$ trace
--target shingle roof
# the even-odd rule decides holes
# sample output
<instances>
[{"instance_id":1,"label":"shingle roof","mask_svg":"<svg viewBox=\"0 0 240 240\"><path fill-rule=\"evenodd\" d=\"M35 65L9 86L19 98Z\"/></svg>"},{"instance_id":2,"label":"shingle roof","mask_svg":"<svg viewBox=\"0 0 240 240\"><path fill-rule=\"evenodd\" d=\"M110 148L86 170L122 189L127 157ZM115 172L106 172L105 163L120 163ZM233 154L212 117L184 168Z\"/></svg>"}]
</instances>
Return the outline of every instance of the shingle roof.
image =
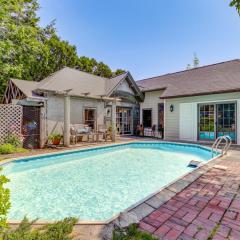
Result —
<instances>
[{"instance_id":1,"label":"shingle roof","mask_svg":"<svg viewBox=\"0 0 240 240\"><path fill-rule=\"evenodd\" d=\"M216 93L231 92L240 91L240 59L209 65L188 70L178 72L164 75L142 80L136 82L139 87L142 91L151 91L160 89L164 89L164 91L160 98L170 98L186 96L202 95Z\"/></svg>"},{"instance_id":2,"label":"shingle roof","mask_svg":"<svg viewBox=\"0 0 240 240\"><path fill-rule=\"evenodd\" d=\"M11 80L21 91L26 97L31 98L39 98L37 97L41 98L41 97L34 93L34 91L37 87L39 83L38 82L23 80L15 79L11 79Z\"/></svg>"},{"instance_id":3,"label":"shingle roof","mask_svg":"<svg viewBox=\"0 0 240 240\"><path fill-rule=\"evenodd\" d=\"M109 96L113 89L123 80L128 76L132 76L127 72L117 76L109 79L107 78L101 77L75 69L67 67L64 68L56 72L44 79L39 82L20 80L13 80L15 85L28 97L32 96L36 96L33 92L46 92L44 91L62 92L71 89L70 95L75 96L86 96L90 97L97 98L105 96ZM142 94L138 88L134 81L133 87L141 94Z\"/></svg>"},{"instance_id":4,"label":"shingle roof","mask_svg":"<svg viewBox=\"0 0 240 240\"><path fill-rule=\"evenodd\" d=\"M64 91L68 89L72 89L71 91L71 95L82 96L87 95L93 97L97 97L104 96L105 94L105 87L106 79L101 77L96 76L91 74L67 67L66 67L51 75L42 81L40 83L37 88L38 90L47 91L60 91L58 92Z\"/></svg>"}]
</instances>

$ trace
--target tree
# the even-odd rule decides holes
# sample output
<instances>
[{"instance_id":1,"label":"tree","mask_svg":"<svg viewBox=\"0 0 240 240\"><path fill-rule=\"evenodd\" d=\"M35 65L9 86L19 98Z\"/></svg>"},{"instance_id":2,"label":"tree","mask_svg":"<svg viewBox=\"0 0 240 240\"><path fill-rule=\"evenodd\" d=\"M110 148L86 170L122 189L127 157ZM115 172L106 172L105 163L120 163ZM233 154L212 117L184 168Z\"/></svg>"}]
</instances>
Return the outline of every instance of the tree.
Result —
<instances>
[{"instance_id":1,"label":"tree","mask_svg":"<svg viewBox=\"0 0 240 240\"><path fill-rule=\"evenodd\" d=\"M233 7L235 7L237 9L239 16L240 14L240 0L233 0L230 2L230 6Z\"/></svg>"},{"instance_id":2,"label":"tree","mask_svg":"<svg viewBox=\"0 0 240 240\"><path fill-rule=\"evenodd\" d=\"M17 78L27 80L39 81L46 77L50 74L60 69L65 66L76 68L103 77L112 77L114 74L108 66L102 62L97 62L94 58L82 57L78 57L76 47L63 40L57 35L54 21L44 28L39 26L39 19L36 14L36 13L39 8L38 0L0 0L0 73L0 99L10 78Z\"/></svg>"},{"instance_id":3,"label":"tree","mask_svg":"<svg viewBox=\"0 0 240 240\"><path fill-rule=\"evenodd\" d=\"M193 62L191 66L191 64L187 64L187 65L186 69L189 70L190 69L199 67L200 62L198 57L197 56L196 52L195 54L194 52L194 57L192 61Z\"/></svg>"},{"instance_id":4,"label":"tree","mask_svg":"<svg viewBox=\"0 0 240 240\"><path fill-rule=\"evenodd\" d=\"M83 56L81 57L77 60L76 67L77 69L90 73L94 73L96 69L98 64L96 60L94 58L90 58Z\"/></svg>"},{"instance_id":5,"label":"tree","mask_svg":"<svg viewBox=\"0 0 240 240\"><path fill-rule=\"evenodd\" d=\"M97 67L94 72L95 75L108 78L112 77L112 72L110 68L105 64L103 62L99 62L97 65Z\"/></svg>"},{"instance_id":6,"label":"tree","mask_svg":"<svg viewBox=\"0 0 240 240\"><path fill-rule=\"evenodd\" d=\"M126 72L126 71L121 69L117 69L114 73L114 76L117 76L122 74Z\"/></svg>"},{"instance_id":7,"label":"tree","mask_svg":"<svg viewBox=\"0 0 240 240\"><path fill-rule=\"evenodd\" d=\"M193 64L194 68L195 68L199 67L200 62L195 52L194 54Z\"/></svg>"},{"instance_id":8,"label":"tree","mask_svg":"<svg viewBox=\"0 0 240 240\"><path fill-rule=\"evenodd\" d=\"M7 222L6 224L7 218L7 214L10 208L10 194L9 189L5 188L4 185L9 181L4 175L0 175L0 232L1 234L6 227L7 227ZM0 171L2 171L2 168L0 168Z\"/></svg>"}]
</instances>

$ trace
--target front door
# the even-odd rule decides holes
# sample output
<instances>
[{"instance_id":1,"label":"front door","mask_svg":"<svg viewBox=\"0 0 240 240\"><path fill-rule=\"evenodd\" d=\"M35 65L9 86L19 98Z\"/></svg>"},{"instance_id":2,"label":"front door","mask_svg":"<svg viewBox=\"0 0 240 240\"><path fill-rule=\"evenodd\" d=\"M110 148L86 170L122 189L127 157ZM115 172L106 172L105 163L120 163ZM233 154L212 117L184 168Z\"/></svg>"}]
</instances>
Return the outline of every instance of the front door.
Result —
<instances>
[{"instance_id":1,"label":"front door","mask_svg":"<svg viewBox=\"0 0 240 240\"><path fill-rule=\"evenodd\" d=\"M199 140L215 140L217 137L226 135L230 136L233 142L236 141L236 103L218 103L216 104L200 104L199 107L199 137L198 135Z\"/></svg>"}]
</instances>

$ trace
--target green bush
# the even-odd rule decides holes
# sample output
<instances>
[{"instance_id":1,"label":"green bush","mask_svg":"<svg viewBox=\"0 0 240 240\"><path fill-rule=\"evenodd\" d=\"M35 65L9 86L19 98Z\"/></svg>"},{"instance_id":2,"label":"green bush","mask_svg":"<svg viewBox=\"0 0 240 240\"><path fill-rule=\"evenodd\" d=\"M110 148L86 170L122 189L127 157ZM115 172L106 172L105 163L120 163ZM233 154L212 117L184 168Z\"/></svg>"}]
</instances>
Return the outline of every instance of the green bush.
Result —
<instances>
[{"instance_id":1,"label":"green bush","mask_svg":"<svg viewBox=\"0 0 240 240\"><path fill-rule=\"evenodd\" d=\"M9 179L7 179L4 175L0 175L0 234L7 226L7 222L6 224L7 218L6 218L9 208L10 210L10 192L8 188L7 190L4 186L8 181L9 183ZM0 171L2 171L2 168L0 168Z\"/></svg>"},{"instance_id":2,"label":"green bush","mask_svg":"<svg viewBox=\"0 0 240 240\"><path fill-rule=\"evenodd\" d=\"M158 239L153 237L149 234L138 230L138 226L137 224L133 224L126 228L116 228L113 233L113 240L156 240Z\"/></svg>"},{"instance_id":3,"label":"green bush","mask_svg":"<svg viewBox=\"0 0 240 240\"><path fill-rule=\"evenodd\" d=\"M16 148L16 152L19 153L25 153L29 152L29 150L22 148Z\"/></svg>"},{"instance_id":4,"label":"green bush","mask_svg":"<svg viewBox=\"0 0 240 240\"><path fill-rule=\"evenodd\" d=\"M10 154L15 152L16 150L15 146L9 143L5 143L5 144L0 145L0 154Z\"/></svg>"},{"instance_id":5,"label":"green bush","mask_svg":"<svg viewBox=\"0 0 240 240\"><path fill-rule=\"evenodd\" d=\"M33 229L32 226L35 221L30 222L26 217L22 220L22 221L17 229L8 230L3 233L1 237L2 240L68 240L73 239L68 235L72 232L74 224L76 224L77 220L76 218L66 218L63 220L52 224L48 224L42 227L43 228Z\"/></svg>"},{"instance_id":6,"label":"green bush","mask_svg":"<svg viewBox=\"0 0 240 240\"><path fill-rule=\"evenodd\" d=\"M22 147L22 142L19 136L13 133L10 133L5 137L4 142L4 143L8 143L16 147Z\"/></svg>"}]
</instances>

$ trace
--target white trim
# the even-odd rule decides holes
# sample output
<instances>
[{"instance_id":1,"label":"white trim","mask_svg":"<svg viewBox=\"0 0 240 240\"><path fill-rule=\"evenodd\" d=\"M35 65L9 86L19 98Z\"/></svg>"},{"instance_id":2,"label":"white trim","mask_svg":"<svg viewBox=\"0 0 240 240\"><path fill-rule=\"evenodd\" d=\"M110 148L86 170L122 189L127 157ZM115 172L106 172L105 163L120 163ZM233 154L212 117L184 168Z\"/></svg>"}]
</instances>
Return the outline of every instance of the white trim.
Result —
<instances>
[{"instance_id":1,"label":"white trim","mask_svg":"<svg viewBox=\"0 0 240 240\"><path fill-rule=\"evenodd\" d=\"M194 103L200 104L203 103L207 103L211 104L211 103L226 102L230 102L237 101L240 99L229 99L225 100L219 100L209 101L211 100L206 101L202 101L198 102L200 101L195 102L191 102Z\"/></svg>"}]
</instances>

